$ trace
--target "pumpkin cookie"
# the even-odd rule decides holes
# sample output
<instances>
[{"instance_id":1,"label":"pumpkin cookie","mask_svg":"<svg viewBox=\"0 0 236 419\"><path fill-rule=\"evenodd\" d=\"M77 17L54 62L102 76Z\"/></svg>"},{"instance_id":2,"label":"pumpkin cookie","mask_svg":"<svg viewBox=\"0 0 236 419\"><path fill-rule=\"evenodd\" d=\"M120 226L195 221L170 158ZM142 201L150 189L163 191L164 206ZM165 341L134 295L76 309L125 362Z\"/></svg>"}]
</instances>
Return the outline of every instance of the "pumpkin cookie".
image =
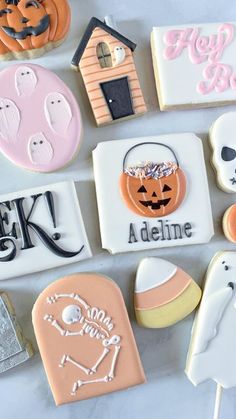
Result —
<instances>
[{"instance_id":1,"label":"pumpkin cookie","mask_svg":"<svg viewBox=\"0 0 236 419\"><path fill-rule=\"evenodd\" d=\"M32 58L38 57L51 49L60 45L65 38L68 32L70 24L70 8L67 0L0 0L0 60Z\"/></svg>"},{"instance_id":2,"label":"pumpkin cookie","mask_svg":"<svg viewBox=\"0 0 236 419\"><path fill-rule=\"evenodd\" d=\"M211 208L201 140L192 133L186 134L172 134L168 135L100 143L93 152L94 170L99 213L102 242L103 247L113 253L208 242L213 234L213 228Z\"/></svg>"}]
</instances>

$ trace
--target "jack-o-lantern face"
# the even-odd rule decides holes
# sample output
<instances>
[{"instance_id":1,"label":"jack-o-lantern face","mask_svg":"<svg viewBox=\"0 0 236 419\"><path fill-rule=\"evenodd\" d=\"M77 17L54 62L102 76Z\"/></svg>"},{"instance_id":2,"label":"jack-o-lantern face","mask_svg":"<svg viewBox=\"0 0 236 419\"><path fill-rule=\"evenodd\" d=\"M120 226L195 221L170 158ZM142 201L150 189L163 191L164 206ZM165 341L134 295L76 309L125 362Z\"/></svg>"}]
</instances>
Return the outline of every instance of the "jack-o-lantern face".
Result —
<instances>
[{"instance_id":1,"label":"jack-o-lantern face","mask_svg":"<svg viewBox=\"0 0 236 419\"><path fill-rule=\"evenodd\" d=\"M163 176L159 178L147 177L139 177L133 176L127 173L122 173L120 180L120 188L121 194L128 208L140 216L153 217L160 217L165 216L175 211L180 205L185 197L186 189L186 179L183 172L179 167L175 171L167 176Z\"/></svg>"},{"instance_id":2,"label":"jack-o-lantern face","mask_svg":"<svg viewBox=\"0 0 236 419\"><path fill-rule=\"evenodd\" d=\"M46 45L51 47L54 42L58 44L63 40L69 28L70 18L70 11L67 0L0 0L0 55L12 53L12 55L19 53L25 51L29 51L45 47Z\"/></svg>"}]
</instances>

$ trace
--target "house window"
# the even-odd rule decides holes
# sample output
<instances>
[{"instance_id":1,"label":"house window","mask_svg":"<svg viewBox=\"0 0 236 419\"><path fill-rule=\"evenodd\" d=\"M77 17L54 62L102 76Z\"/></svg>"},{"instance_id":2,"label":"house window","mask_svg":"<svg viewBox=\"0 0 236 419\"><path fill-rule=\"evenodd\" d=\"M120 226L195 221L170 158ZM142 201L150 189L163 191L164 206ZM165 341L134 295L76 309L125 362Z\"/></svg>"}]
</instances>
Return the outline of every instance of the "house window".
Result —
<instances>
[{"instance_id":1,"label":"house window","mask_svg":"<svg viewBox=\"0 0 236 419\"><path fill-rule=\"evenodd\" d=\"M97 55L101 68L113 67L112 66L112 60L111 53L109 47L106 43L102 42L97 45Z\"/></svg>"}]
</instances>

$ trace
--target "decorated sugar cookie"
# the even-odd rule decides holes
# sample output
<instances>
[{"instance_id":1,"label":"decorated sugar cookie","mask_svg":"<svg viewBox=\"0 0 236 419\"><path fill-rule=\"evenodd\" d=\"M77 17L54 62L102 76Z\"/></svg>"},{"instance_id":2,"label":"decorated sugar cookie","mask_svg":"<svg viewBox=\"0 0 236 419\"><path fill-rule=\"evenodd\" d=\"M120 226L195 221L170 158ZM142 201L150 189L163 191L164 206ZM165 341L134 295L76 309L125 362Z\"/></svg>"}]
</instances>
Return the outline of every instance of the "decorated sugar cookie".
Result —
<instances>
[{"instance_id":1,"label":"decorated sugar cookie","mask_svg":"<svg viewBox=\"0 0 236 419\"><path fill-rule=\"evenodd\" d=\"M69 88L53 73L40 66L26 63L9 67L0 72L0 151L15 164L29 170L41 172L52 172L65 166L77 155L81 142L81 133L82 123L79 108L77 102Z\"/></svg>"},{"instance_id":2,"label":"decorated sugar cookie","mask_svg":"<svg viewBox=\"0 0 236 419\"><path fill-rule=\"evenodd\" d=\"M4 292L0 292L0 373L4 372L24 362L33 356L34 352L32 347L30 343L24 336L21 328L17 320L14 308L10 300L8 295Z\"/></svg>"},{"instance_id":3,"label":"decorated sugar cookie","mask_svg":"<svg viewBox=\"0 0 236 419\"><path fill-rule=\"evenodd\" d=\"M134 300L135 313L137 321L141 326L152 328L161 328L171 326L184 318L188 315L195 309L199 302L201 297L201 289L191 277L181 269L168 261L158 258L146 258L141 261L138 268L135 285Z\"/></svg>"},{"instance_id":4,"label":"decorated sugar cookie","mask_svg":"<svg viewBox=\"0 0 236 419\"><path fill-rule=\"evenodd\" d=\"M232 204L225 212L223 218L223 230L226 238L230 241L234 243L236 243L236 204Z\"/></svg>"},{"instance_id":5,"label":"decorated sugar cookie","mask_svg":"<svg viewBox=\"0 0 236 419\"><path fill-rule=\"evenodd\" d=\"M214 257L209 266L206 276L205 286L201 303L193 328L186 366L186 373L191 382L195 385L202 383L209 379L214 380L218 385L217 390L215 416L214 417L218 418L222 388L227 389L236 386L236 365L233 361L236 348L236 340L235 335L232 331L232 327L236 320L236 297L235 290L236 284L235 280L236 276L236 252L219 252Z\"/></svg>"},{"instance_id":6,"label":"decorated sugar cookie","mask_svg":"<svg viewBox=\"0 0 236 419\"><path fill-rule=\"evenodd\" d=\"M19 59L37 57L58 46L64 41L70 26L70 8L67 0L0 0L0 60Z\"/></svg>"},{"instance_id":7,"label":"decorated sugar cookie","mask_svg":"<svg viewBox=\"0 0 236 419\"><path fill-rule=\"evenodd\" d=\"M91 253L82 218L74 183L72 182L62 182L54 184L48 185L8 194L0 196L0 280L31 273L79 261L90 257Z\"/></svg>"},{"instance_id":8,"label":"decorated sugar cookie","mask_svg":"<svg viewBox=\"0 0 236 419\"><path fill-rule=\"evenodd\" d=\"M212 215L206 173L201 140L193 134L174 134L168 135L99 143L93 154L94 171L99 214L100 227L103 247L113 253L208 242L213 234Z\"/></svg>"},{"instance_id":9,"label":"decorated sugar cookie","mask_svg":"<svg viewBox=\"0 0 236 419\"><path fill-rule=\"evenodd\" d=\"M38 344L50 386L57 405L97 396L130 387L145 382L145 378L126 309L120 289L112 280L99 274L89 274L79 273L59 280L50 285L40 294L33 308L33 323Z\"/></svg>"},{"instance_id":10,"label":"decorated sugar cookie","mask_svg":"<svg viewBox=\"0 0 236 419\"><path fill-rule=\"evenodd\" d=\"M232 193L236 192L236 140L234 135L236 127L236 112L229 112L224 114L215 121L210 130L209 136L213 151L212 162L215 170L217 174L217 179L219 187L226 192L230 192Z\"/></svg>"},{"instance_id":11,"label":"decorated sugar cookie","mask_svg":"<svg viewBox=\"0 0 236 419\"><path fill-rule=\"evenodd\" d=\"M177 26L154 27L151 36L151 44L154 70L159 101L161 111L167 110L217 106L234 103L236 102L236 57L235 53L236 39L236 22L224 22L220 23L192 24Z\"/></svg>"},{"instance_id":12,"label":"decorated sugar cookie","mask_svg":"<svg viewBox=\"0 0 236 419\"><path fill-rule=\"evenodd\" d=\"M110 26L110 22L106 24L95 18L92 18L83 36L72 60L72 66L79 70L83 79L96 122L98 126L110 123L121 119L140 115L146 112L146 107L140 86L133 58L133 53L136 47L136 45Z\"/></svg>"},{"instance_id":13,"label":"decorated sugar cookie","mask_svg":"<svg viewBox=\"0 0 236 419\"><path fill-rule=\"evenodd\" d=\"M173 150L168 146L162 143L144 142L136 145L130 149L124 157L123 168L123 172L120 179L120 188L123 199L129 208L140 216L154 217L163 216L173 212L180 206L185 196L186 190L186 180L185 175L180 167L176 156ZM151 156L150 151L150 146L153 148L152 161L150 161ZM143 163L138 163L142 157Z\"/></svg>"}]
</instances>

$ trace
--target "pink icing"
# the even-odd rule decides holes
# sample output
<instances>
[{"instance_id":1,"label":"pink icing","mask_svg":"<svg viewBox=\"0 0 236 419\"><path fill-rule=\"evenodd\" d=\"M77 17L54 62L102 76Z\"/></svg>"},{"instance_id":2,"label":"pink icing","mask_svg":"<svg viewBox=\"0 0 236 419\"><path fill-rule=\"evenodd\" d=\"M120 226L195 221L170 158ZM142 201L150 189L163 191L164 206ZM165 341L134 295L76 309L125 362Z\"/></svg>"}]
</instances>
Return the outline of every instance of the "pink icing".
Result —
<instances>
[{"instance_id":1,"label":"pink icing","mask_svg":"<svg viewBox=\"0 0 236 419\"><path fill-rule=\"evenodd\" d=\"M164 41L167 46L164 51L164 58L168 60L173 60L180 56L185 48L187 49L190 61L195 64L199 64L206 61L213 63L219 61L226 47L232 42L234 34L234 26L229 23L224 23L219 26L217 35L204 36L200 36L200 28L188 28L180 30L171 30L166 33L164 37Z\"/></svg>"},{"instance_id":2,"label":"pink icing","mask_svg":"<svg viewBox=\"0 0 236 419\"><path fill-rule=\"evenodd\" d=\"M44 172L48 172L56 170L66 165L74 156L81 142L81 131L82 125L79 107L72 93L62 80L57 77L54 73L40 66L28 63L23 65L14 65L7 68L0 72L0 104L5 105L9 99L15 106L4 110L1 118L1 109L0 112L0 149L12 162L29 170ZM49 109L50 116L47 115L47 111L46 98L64 99L61 103L56 104L57 108L52 113ZM30 69L32 73L29 80L20 80L21 73L21 69L25 70ZM32 149L34 138L46 141L37 148L39 144L35 144L36 150ZM33 150L36 157L32 157L32 150Z\"/></svg>"},{"instance_id":3,"label":"pink icing","mask_svg":"<svg viewBox=\"0 0 236 419\"><path fill-rule=\"evenodd\" d=\"M218 93L224 92L227 89L231 87L234 91L236 88L236 74L232 74L232 70L231 66L220 63L211 64L203 70L203 76L209 81L200 81L197 86L197 91L201 94L208 94L214 90Z\"/></svg>"}]
</instances>

